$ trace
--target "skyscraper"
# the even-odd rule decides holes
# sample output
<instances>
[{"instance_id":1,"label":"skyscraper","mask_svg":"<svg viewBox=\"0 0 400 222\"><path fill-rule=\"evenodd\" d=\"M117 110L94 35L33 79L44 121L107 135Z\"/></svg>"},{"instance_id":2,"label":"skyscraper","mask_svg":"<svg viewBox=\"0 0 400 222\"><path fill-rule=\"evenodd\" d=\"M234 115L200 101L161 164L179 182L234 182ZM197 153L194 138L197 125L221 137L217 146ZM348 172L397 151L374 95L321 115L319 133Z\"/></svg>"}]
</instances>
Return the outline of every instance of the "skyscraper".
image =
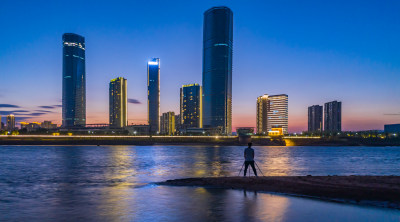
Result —
<instances>
[{"instance_id":1,"label":"skyscraper","mask_svg":"<svg viewBox=\"0 0 400 222\"><path fill-rule=\"evenodd\" d=\"M148 121L151 133L161 132L160 131L160 62L159 58L153 58L152 60L148 61L147 68L147 72L148 80L147 84L148 88Z\"/></svg>"},{"instance_id":2,"label":"skyscraper","mask_svg":"<svg viewBox=\"0 0 400 222\"><path fill-rule=\"evenodd\" d=\"M214 7L204 12L203 39L203 74L202 78L203 86L203 126L209 128L219 128L223 134L230 135L232 131L232 59L233 37L233 13L228 7Z\"/></svg>"},{"instance_id":3,"label":"skyscraper","mask_svg":"<svg viewBox=\"0 0 400 222\"><path fill-rule=\"evenodd\" d=\"M62 98L62 124L65 128L77 126L83 127L86 123L86 84L85 61L85 38L79 35L71 33L65 33L62 38L63 40L63 75Z\"/></svg>"},{"instance_id":4,"label":"skyscraper","mask_svg":"<svg viewBox=\"0 0 400 222\"><path fill-rule=\"evenodd\" d=\"M7 115L6 121L7 123L7 130L12 131L15 129L15 118L13 114L9 114L11 115Z\"/></svg>"},{"instance_id":5,"label":"skyscraper","mask_svg":"<svg viewBox=\"0 0 400 222\"><path fill-rule=\"evenodd\" d=\"M277 135L286 134L288 131L288 97L286 94L274 95L269 96L268 94L263 95L257 98L257 134L272 134Z\"/></svg>"},{"instance_id":6,"label":"skyscraper","mask_svg":"<svg viewBox=\"0 0 400 222\"><path fill-rule=\"evenodd\" d=\"M183 85L180 91L180 103L181 123L181 127L188 128L202 128L203 123L202 122L202 88L199 84L195 83L196 84Z\"/></svg>"},{"instance_id":7,"label":"skyscraper","mask_svg":"<svg viewBox=\"0 0 400 222\"><path fill-rule=\"evenodd\" d=\"M332 101L324 104L324 131L327 132L340 132L341 130L341 102L336 101Z\"/></svg>"},{"instance_id":8,"label":"skyscraper","mask_svg":"<svg viewBox=\"0 0 400 222\"><path fill-rule=\"evenodd\" d=\"M318 105L315 105L308 107L308 132L322 132L322 121L323 111L323 107Z\"/></svg>"},{"instance_id":9,"label":"skyscraper","mask_svg":"<svg viewBox=\"0 0 400 222\"><path fill-rule=\"evenodd\" d=\"M175 125L175 113L170 111L171 112L163 113L162 115L160 119L161 119L161 134L168 135L174 135L176 130Z\"/></svg>"},{"instance_id":10,"label":"skyscraper","mask_svg":"<svg viewBox=\"0 0 400 222\"><path fill-rule=\"evenodd\" d=\"M121 77L117 77L119 78L112 79L110 82L109 87L109 120L110 126L115 127L122 128L127 126L127 80Z\"/></svg>"},{"instance_id":11,"label":"skyscraper","mask_svg":"<svg viewBox=\"0 0 400 222\"><path fill-rule=\"evenodd\" d=\"M268 112L269 104L268 95L266 94L262 96L259 96L257 99L257 117L256 122L257 134L269 135L268 134L268 130L267 126L268 122Z\"/></svg>"}]
</instances>

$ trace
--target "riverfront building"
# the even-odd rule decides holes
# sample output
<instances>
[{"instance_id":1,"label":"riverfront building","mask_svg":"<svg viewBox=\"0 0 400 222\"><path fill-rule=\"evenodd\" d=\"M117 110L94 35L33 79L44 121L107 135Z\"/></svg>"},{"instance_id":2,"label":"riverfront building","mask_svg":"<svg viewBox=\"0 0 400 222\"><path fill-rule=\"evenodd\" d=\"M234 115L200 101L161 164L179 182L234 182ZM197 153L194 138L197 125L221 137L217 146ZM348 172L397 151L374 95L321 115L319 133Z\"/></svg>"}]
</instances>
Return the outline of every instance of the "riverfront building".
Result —
<instances>
[{"instance_id":1,"label":"riverfront building","mask_svg":"<svg viewBox=\"0 0 400 222\"><path fill-rule=\"evenodd\" d=\"M62 98L62 124L64 128L73 127L84 127L86 124L86 83L85 60L85 38L79 35L71 33L66 33L62 36L63 44L63 75Z\"/></svg>"},{"instance_id":2,"label":"riverfront building","mask_svg":"<svg viewBox=\"0 0 400 222\"><path fill-rule=\"evenodd\" d=\"M203 37L203 74L202 78L203 90L203 123L204 127L209 128L218 129L222 134L231 135L232 131L232 59L233 37L233 13L228 7L214 7L204 12Z\"/></svg>"},{"instance_id":3,"label":"riverfront building","mask_svg":"<svg viewBox=\"0 0 400 222\"><path fill-rule=\"evenodd\" d=\"M203 123L202 122L202 88L199 84L195 83L196 84L183 85L180 91L180 114L181 112L180 124L182 128L202 128Z\"/></svg>"},{"instance_id":4,"label":"riverfront building","mask_svg":"<svg viewBox=\"0 0 400 222\"><path fill-rule=\"evenodd\" d=\"M324 104L324 131L327 132L341 132L341 102L336 101L332 101Z\"/></svg>"},{"instance_id":5,"label":"riverfront building","mask_svg":"<svg viewBox=\"0 0 400 222\"><path fill-rule=\"evenodd\" d=\"M148 102L148 122L150 129L150 134L160 133L160 62L159 58L154 58L148 62L147 67L147 72Z\"/></svg>"},{"instance_id":6,"label":"riverfront building","mask_svg":"<svg viewBox=\"0 0 400 222\"><path fill-rule=\"evenodd\" d=\"M125 78L119 77L114 79L113 78L110 82L109 87L109 123L111 127L115 127L120 128L126 127L128 123L127 120L128 120L127 113L128 113L127 108L127 81Z\"/></svg>"},{"instance_id":7,"label":"riverfront building","mask_svg":"<svg viewBox=\"0 0 400 222\"><path fill-rule=\"evenodd\" d=\"M323 111L323 107L318 105L315 105L308 107L308 132L322 132L322 123Z\"/></svg>"},{"instance_id":8,"label":"riverfront building","mask_svg":"<svg viewBox=\"0 0 400 222\"><path fill-rule=\"evenodd\" d=\"M11 131L15 129L15 118L13 114L9 114L11 115L7 115L6 121L7 123L7 130Z\"/></svg>"},{"instance_id":9,"label":"riverfront building","mask_svg":"<svg viewBox=\"0 0 400 222\"><path fill-rule=\"evenodd\" d=\"M166 135L174 135L176 130L175 125L175 113L170 111L171 112L164 113L162 114L161 119L161 134Z\"/></svg>"},{"instance_id":10,"label":"riverfront building","mask_svg":"<svg viewBox=\"0 0 400 222\"><path fill-rule=\"evenodd\" d=\"M268 93L264 95L257 98L257 121L256 119L257 132L258 134L279 135L286 134L288 131L288 97L286 94L274 95L269 96Z\"/></svg>"}]
</instances>

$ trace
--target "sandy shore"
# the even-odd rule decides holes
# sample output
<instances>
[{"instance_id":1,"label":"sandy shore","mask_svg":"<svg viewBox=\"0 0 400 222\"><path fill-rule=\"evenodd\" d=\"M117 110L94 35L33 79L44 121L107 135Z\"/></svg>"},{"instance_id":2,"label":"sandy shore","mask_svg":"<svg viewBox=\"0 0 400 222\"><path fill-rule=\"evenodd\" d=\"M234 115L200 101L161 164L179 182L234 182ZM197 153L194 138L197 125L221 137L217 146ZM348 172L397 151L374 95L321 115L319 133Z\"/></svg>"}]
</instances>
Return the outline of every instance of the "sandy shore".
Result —
<instances>
[{"instance_id":1,"label":"sandy shore","mask_svg":"<svg viewBox=\"0 0 400 222\"><path fill-rule=\"evenodd\" d=\"M278 193L315 198L326 200L350 203L376 206L400 209L400 176L269 176L267 177L221 177L193 178L170 180L158 183L160 185L185 186L200 186L214 188L241 189L256 191L261 191Z\"/></svg>"}]
</instances>

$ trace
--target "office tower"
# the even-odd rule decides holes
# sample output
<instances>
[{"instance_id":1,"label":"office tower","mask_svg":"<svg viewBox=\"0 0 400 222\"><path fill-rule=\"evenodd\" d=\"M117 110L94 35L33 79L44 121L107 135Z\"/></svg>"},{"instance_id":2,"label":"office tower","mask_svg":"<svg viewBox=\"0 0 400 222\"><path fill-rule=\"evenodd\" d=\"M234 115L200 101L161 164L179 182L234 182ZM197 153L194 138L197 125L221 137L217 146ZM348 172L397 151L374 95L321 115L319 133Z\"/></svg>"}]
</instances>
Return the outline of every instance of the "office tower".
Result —
<instances>
[{"instance_id":1,"label":"office tower","mask_svg":"<svg viewBox=\"0 0 400 222\"><path fill-rule=\"evenodd\" d=\"M8 115L6 119L7 125L7 130L9 131L13 131L15 128L15 118L13 114L9 114L11 115Z\"/></svg>"},{"instance_id":2,"label":"office tower","mask_svg":"<svg viewBox=\"0 0 400 222\"><path fill-rule=\"evenodd\" d=\"M175 127L175 113L170 111L171 112L164 113L162 114L161 119L161 134L168 135L174 135L176 130Z\"/></svg>"},{"instance_id":3,"label":"office tower","mask_svg":"<svg viewBox=\"0 0 400 222\"><path fill-rule=\"evenodd\" d=\"M204 12L203 39L203 74L202 78L203 86L203 124L205 128L221 129L221 134L230 135L232 131L232 58L233 36L233 13L228 7L214 7Z\"/></svg>"},{"instance_id":4,"label":"office tower","mask_svg":"<svg viewBox=\"0 0 400 222\"><path fill-rule=\"evenodd\" d=\"M332 101L324 104L324 131L327 132L340 132L341 130L341 102L336 101Z\"/></svg>"},{"instance_id":5,"label":"office tower","mask_svg":"<svg viewBox=\"0 0 400 222\"><path fill-rule=\"evenodd\" d=\"M159 58L153 58L152 60L148 61L147 69L148 83L147 81L148 91L148 122L150 129L150 133L153 134L159 132L160 132L160 62Z\"/></svg>"},{"instance_id":6,"label":"office tower","mask_svg":"<svg viewBox=\"0 0 400 222\"><path fill-rule=\"evenodd\" d=\"M127 126L127 119L128 121L127 114L127 80L121 77L117 77L119 78L112 79L110 82L109 87L109 123L111 127L113 127L122 128Z\"/></svg>"},{"instance_id":7,"label":"office tower","mask_svg":"<svg viewBox=\"0 0 400 222\"><path fill-rule=\"evenodd\" d=\"M62 124L64 128L75 127L84 127L86 123L86 87L85 58L85 38L79 35L71 33L66 33L62 36L63 44L63 75L62 98Z\"/></svg>"},{"instance_id":8,"label":"office tower","mask_svg":"<svg viewBox=\"0 0 400 222\"><path fill-rule=\"evenodd\" d=\"M181 124L183 128L203 128L202 117L202 88L199 84L195 83L196 84L183 85L180 91L180 106L181 120Z\"/></svg>"},{"instance_id":9,"label":"office tower","mask_svg":"<svg viewBox=\"0 0 400 222\"><path fill-rule=\"evenodd\" d=\"M323 107L318 105L315 105L308 107L308 132L322 132L322 121L323 111Z\"/></svg>"},{"instance_id":10,"label":"office tower","mask_svg":"<svg viewBox=\"0 0 400 222\"><path fill-rule=\"evenodd\" d=\"M257 99L257 113L256 126L257 134L268 135L268 130L267 126L268 122L268 110L269 104L268 95L266 94L262 96L259 96Z\"/></svg>"},{"instance_id":11,"label":"office tower","mask_svg":"<svg viewBox=\"0 0 400 222\"><path fill-rule=\"evenodd\" d=\"M286 94L274 95L269 96L268 93L264 95L257 98L257 132L258 134L279 135L286 134L288 131L288 97Z\"/></svg>"}]
</instances>

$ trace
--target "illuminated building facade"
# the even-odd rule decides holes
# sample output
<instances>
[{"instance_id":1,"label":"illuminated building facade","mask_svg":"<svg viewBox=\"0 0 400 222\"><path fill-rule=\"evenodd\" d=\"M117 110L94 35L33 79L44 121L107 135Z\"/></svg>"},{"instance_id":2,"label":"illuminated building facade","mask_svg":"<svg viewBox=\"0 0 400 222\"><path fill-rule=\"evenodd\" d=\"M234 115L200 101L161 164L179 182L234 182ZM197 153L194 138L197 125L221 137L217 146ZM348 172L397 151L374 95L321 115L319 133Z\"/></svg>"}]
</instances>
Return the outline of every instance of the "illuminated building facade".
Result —
<instances>
[{"instance_id":1,"label":"illuminated building facade","mask_svg":"<svg viewBox=\"0 0 400 222\"><path fill-rule=\"evenodd\" d=\"M257 105L256 110L257 108L257 113L256 124L257 134L266 135L268 135L268 130L267 126L268 122L268 106L269 104L268 95L266 94L262 96L257 97Z\"/></svg>"},{"instance_id":2,"label":"illuminated building facade","mask_svg":"<svg viewBox=\"0 0 400 222\"><path fill-rule=\"evenodd\" d=\"M214 7L204 12L203 39L203 74L202 78L203 90L203 125L207 128L219 128L222 134L231 135L232 131L232 59L233 37L233 13L228 7Z\"/></svg>"},{"instance_id":3,"label":"illuminated building facade","mask_svg":"<svg viewBox=\"0 0 400 222\"><path fill-rule=\"evenodd\" d=\"M148 123L150 128L149 132L153 134L159 132L160 132L160 61L158 57L148 61L147 68L147 73L148 79L147 83L148 91Z\"/></svg>"},{"instance_id":4,"label":"illuminated building facade","mask_svg":"<svg viewBox=\"0 0 400 222\"><path fill-rule=\"evenodd\" d=\"M161 119L161 134L166 135L174 135L176 130L175 125L175 113L170 111L171 112L163 113L162 115L160 119Z\"/></svg>"},{"instance_id":5,"label":"illuminated building facade","mask_svg":"<svg viewBox=\"0 0 400 222\"><path fill-rule=\"evenodd\" d=\"M13 114L9 114L11 115L7 115L6 120L7 124L6 128L7 126L7 130L11 131L15 129L15 118Z\"/></svg>"},{"instance_id":6,"label":"illuminated building facade","mask_svg":"<svg viewBox=\"0 0 400 222\"><path fill-rule=\"evenodd\" d=\"M323 111L323 107L318 105L315 105L308 107L308 132L322 132L322 123Z\"/></svg>"},{"instance_id":7,"label":"illuminated building facade","mask_svg":"<svg viewBox=\"0 0 400 222\"><path fill-rule=\"evenodd\" d=\"M275 135L279 134L282 135L288 133L288 97L286 94L274 95L269 96L268 94L263 95L257 98L257 118L256 123L257 129L257 133L265 135L268 134Z\"/></svg>"},{"instance_id":8,"label":"illuminated building facade","mask_svg":"<svg viewBox=\"0 0 400 222\"><path fill-rule=\"evenodd\" d=\"M181 126L184 128L203 128L202 117L202 88L199 84L195 83L196 84L183 85L180 91L180 100Z\"/></svg>"},{"instance_id":9,"label":"illuminated building facade","mask_svg":"<svg viewBox=\"0 0 400 222\"><path fill-rule=\"evenodd\" d=\"M122 128L127 126L127 119L128 121L127 115L128 111L127 110L127 81L125 78L119 77L114 79L113 78L110 82L109 87L109 123L111 127L113 127Z\"/></svg>"},{"instance_id":10,"label":"illuminated building facade","mask_svg":"<svg viewBox=\"0 0 400 222\"><path fill-rule=\"evenodd\" d=\"M324 132L341 132L341 102L336 101L332 101L324 104Z\"/></svg>"},{"instance_id":11,"label":"illuminated building facade","mask_svg":"<svg viewBox=\"0 0 400 222\"><path fill-rule=\"evenodd\" d=\"M85 60L85 38L79 35L71 33L65 33L62 38L63 42L63 75L62 98L62 124L64 128L73 127L83 127L86 123L86 83Z\"/></svg>"}]
</instances>

